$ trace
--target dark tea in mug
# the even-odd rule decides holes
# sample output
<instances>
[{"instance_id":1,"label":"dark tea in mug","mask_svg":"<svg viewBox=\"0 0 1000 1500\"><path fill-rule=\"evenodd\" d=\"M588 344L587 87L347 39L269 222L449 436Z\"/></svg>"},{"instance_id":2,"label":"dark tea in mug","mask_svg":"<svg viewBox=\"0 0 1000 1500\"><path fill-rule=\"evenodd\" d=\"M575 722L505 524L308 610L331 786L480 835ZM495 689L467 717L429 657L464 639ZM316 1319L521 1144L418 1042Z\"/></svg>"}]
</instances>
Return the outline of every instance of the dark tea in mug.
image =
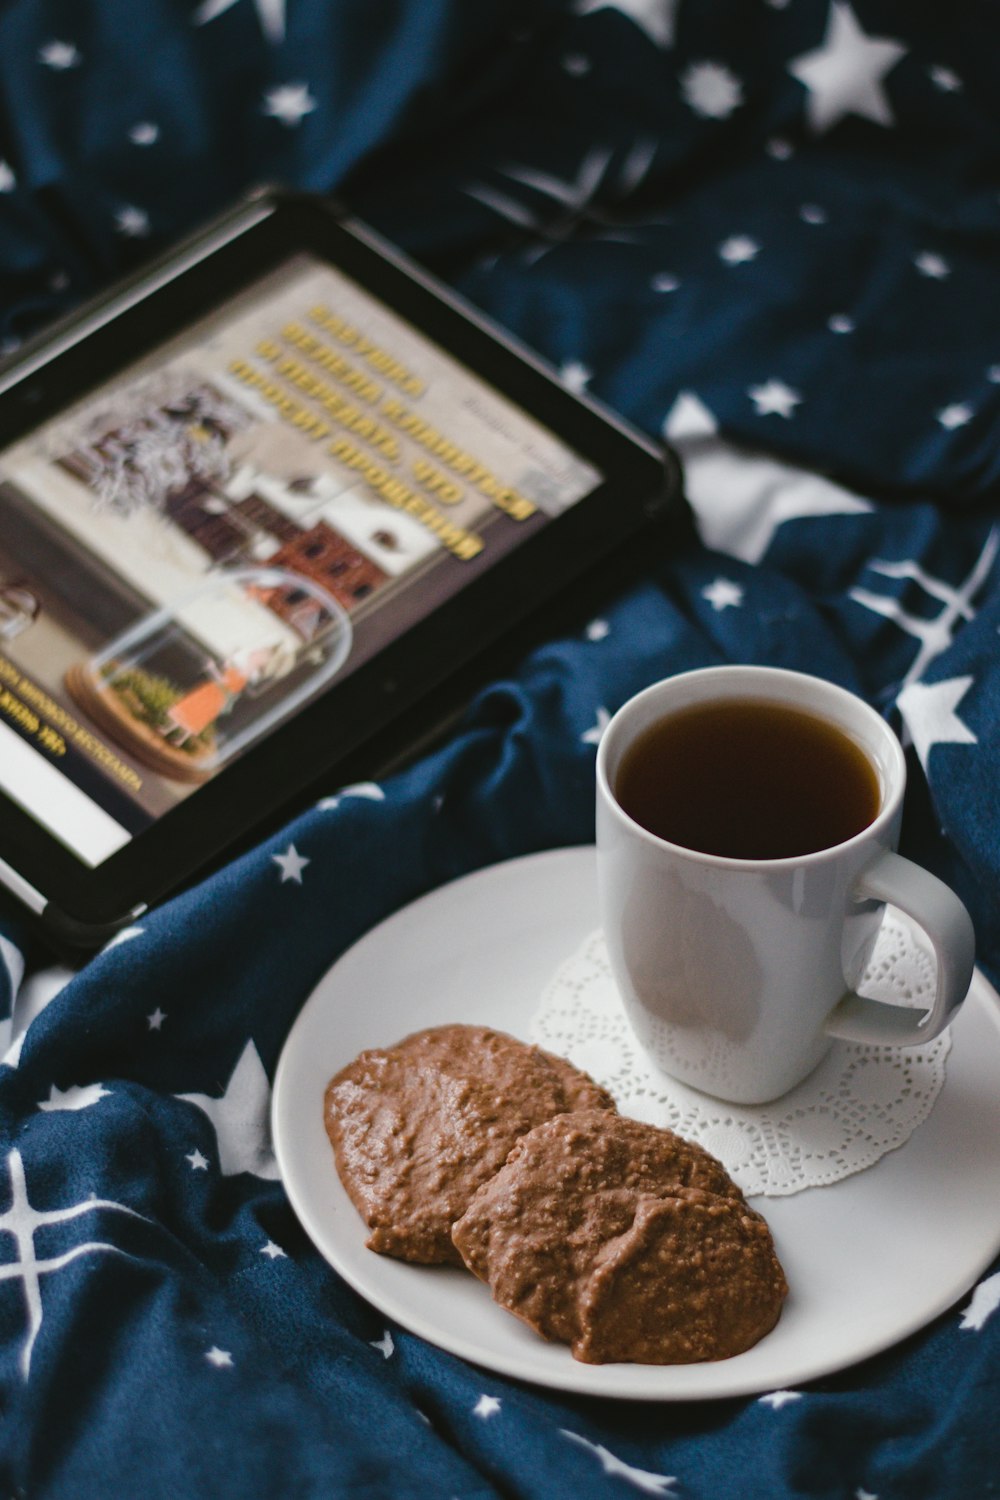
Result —
<instances>
[{"instance_id":1,"label":"dark tea in mug","mask_svg":"<svg viewBox=\"0 0 1000 1500\"><path fill-rule=\"evenodd\" d=\"M881 807L878 773L858 744L831 721L778 701L732 698L698 704L661 718L639 735L623 756L613 789L619 805L633 820L658 837L691 850L730 858L758 860L801 856L845 842L871 824Z\"/></svg>"}]
</instances>

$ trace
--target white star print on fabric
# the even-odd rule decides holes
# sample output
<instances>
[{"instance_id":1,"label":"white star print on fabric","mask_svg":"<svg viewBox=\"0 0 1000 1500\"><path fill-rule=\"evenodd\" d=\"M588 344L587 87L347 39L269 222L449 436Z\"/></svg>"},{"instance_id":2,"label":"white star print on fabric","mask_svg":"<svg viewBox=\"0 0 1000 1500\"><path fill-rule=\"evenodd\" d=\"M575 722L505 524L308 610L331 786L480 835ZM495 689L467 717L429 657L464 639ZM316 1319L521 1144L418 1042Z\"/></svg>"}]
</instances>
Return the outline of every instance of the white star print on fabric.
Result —
<instances>
[{"instance_id":1,"label":"white star print on fabric","mask_svg":"<svg viewBox=\"0 0 1000 1500\"><path fill-rule=\"evenodd\" d=\"M38 1102L38 1109L46 1112L69 1111L78 1111L96 1104L103 1098L109 1095L112 1091L105 1089L101 1083L97 1082L81 1086L72 1086L63 1091L52 1085L48 1100Z\"/></svg>"},{"instance_id":2,"label":"white star print on fabric","mask_svg":"<svg viewBox=\"0 0 1000 1500\"><path fill-rule=\"evenodd\" d=\"M787 69L807 88L806 115L811 128L817 132L826 132L848 114L854 114L879 125L892 126L895 120L883 86L884 78L908 51L900 41L869 36L861 28L850 5L843 0L832 0L827 31L821 46L792 60Z\"/></svg>"},{"instance_id":3,"label":"white star print on fabric","mask_svg":"<svg viewBox=\"0 0 1000 1500\"><path fill-rule=\"evenodd\" d=\"M869 1492L863 1488L859 1488L855 1492L854 1500L879 1500L879 1496L875 1493Z\"/></svg>"},{"instance_id":4,"label":"white star print on fabric","mask_svg":"<svg viewBox=\"0 0 1000 1500\"><path fill-rule=\"evenodd\" d=\"M795 407L801 403L802 397L782 381L770 378L765 384L749 388L747 393L754 403L758 415L777 414L788 420L792 417Z\"/></svg>"},{"instance_id":5,"label":"white star print on fabric","mask_svg":"<svg viewBox=\"0 0 1000 1500\"><path fill-rule=\"evenodd\" d=\"M681 285L680 279L672 273L664 272L658 274L653 277L650 284L653 290L659 293L670 293L676 291Z\"/></svg>"},{"instance_id":6,"label":"white star print on fabric","mask_svg":"<svg viewBox=\"0 0 1000 1500\"><path fill-rule=\"evenodd\" d=\"M870 514L873 503L848 491L821 476L727 445L717 438L717 424L712 413L694 393L680 393L662 426L665 437L679 449L684 463L687 493L705 545L750 563L760 562L779 527L788 521L826 516Z\"/></svg>"},{"instance_id":7,"label":"white star print on fabric","mask_svg":"<svg viewBox=\"0 0 1000 1500\"><path fill-rule=\"evenodd\" d=\"M794 154L794 148L791 142L783 138L773 138L766 143L765 149L768 155L777 161L782 162L789 160Z\"/></svg>"},{"instance_id":8,"label":"white star print on fabric","mask_svg":"<svg viewBox=\"0 0 1000 1500\"><path fill-rule=\"evenodd\" d=\"M0 192L6 193L13 191L16 186L16 178L12 168L6 160L0 158Z\"/></svg>"},{"instance_id":9,"label":"white star print on fabric","mask_svg":"<svg viewBox=\"0 0 1000 1500\"><path fill-rule=\"evenodd\" d=\"M205 1354L205 1359L216 1368L233 1368L233 1360L230 1352L213 1345Z\"/></svg>"},{"instance_id":10,"label":"white star print on fabric","mask_svg":"<svg viewBox=\"0 0 1000 1500\"><path fill-rule=\"evenodd\" d=\"M270 1087L258 1052L251 1038L246 1044L223 1094L217 1097L196 1093L174 1095L180 1100L194 1105L206 1114L215 1130L221 1171L226 1176L247 1172L267 1180L277 1180L279 1173L271 1146L269 1126Z\"/></svg>"},{"instance_id":11,"label":"white star print on fabric","mask_svg":"<svg viewBox=\"0 0 1000 1500\"><path fill-rule=\"evenodd\" d=\"M814 204L804 204L800 209L800 216L803 222L816 226L824 224L828 221L828 214L821 206Z\"/></svg>"},{"instance_id":12,"label":"white star print on fabric","mask_svg":"<svg viewBox=\"0 0 1000 1500\"><path fill-rule=\"evenodd\" d=\"M980 1331L1000 1305L1000 1272L996 1272L975 1287L971 1300L962 1311L960 1329Z\"/></svg>"},{"instance_id":13,"label":"white star print on fabric","mask_svg":"<svg viewBox=\"0 0 1000 1500\"><path fill-rule=\"evenodd\" d=\"M390 1330L386 1328L381 1339L369 1341L371 1346L382 1353L384 1359L388 1360L394 1352L394 1342Z\"/></svg>"},{"instance_id":14,"label":"white star print on fabric","mask_svg":"<svg viewBox=\"0 0 1000 1500\"><path fill-rule=\"evenodd\" d=\"M141 926L132 926L123 929L116 933L104 946L103 951L107 951L122 944L133 940L143 934L144 930Z\"/></svg>"},{"instance_id":15,"label":"white star print on fabric","mask_svg":"<svg viewBox=\"0 0 1000 1500\"><path fill-rule=\"evenodd\" d=\"M266 39L274 45L284 41L286 23L285 0L255 0L255 6L262 31ZM199 26L206 24L231 9L239 0L204 0L192 18L194 25Z\"/></svg>"},{"instance_id":16,"label":"white star print on fabric","mask_svg":"<svg viewBox=\"0 0 1000 1500\"><path fill-rule=\"evenodd\" d=\"M276 854L272 856L272 861L279 866L281 873L281 884L292 881L301 886L303 879L303 872L306 866L311 862L310 858L299 854L294 844L290 844L284 854Z\"/></svg>"},{"instance_id":17,"label":"white star print on fabric","mask_svg":"<svg viewBox=\"0 0 1000 1500\"><path fill-rule=\"evenodd\" d=\"M924 770L927 775L930 752L935 746L943 744L969 745L978 743L977 737L955 711L973 682L971 675L932 683L912 682L898 695L897 704Z\"/></svg>"},{"instance_id":18,"label":"white star print on fabric","mask_svg":"<svg viewBox=\"0 0 1000 1500\"><path fill-rule=\"evenodd\" d=\"M579 393L583 391L592 377L592 372L589 367L579 361L565 361L559 371L562 382L572 391Z\"/></svg>"},{"instance_id":19,"label":"white star print on fabric","mask_svg":"<svg viewBox=\"0 0 1000 1500\"><path fill-rule=\"evenodd\" d=\"M160 135L160 127L153 121L139 121L129 129L128 138L133 144L143 147L147 147L156 143Z\"/></svg>"},{"instance_id":20,"label":"white star print on fabric","mask_svg":"<svg viewBox=\"0 0 1000 1500\"><path fill-rule=\"evenodd\" d=\"M266 1256L272 1260L279 1258L287 1258L287 1253L273 1241L269 1239L261 1248L259 1253Z\"/></svg>"},{"instance_id":21,"label":"white star print on fabric","mask_svg":"<svg viewBox=\"0 0 1000 1500\"><path fill-rule=\"evenodd\" d=\"M658 1474L629 1465L609 1451L604 1445L595 1443L569 1429L560 1429L562 1435L592 1452L599 1458L603 1472L608 1475L622 1478L644 1493L659 1495L665 1494L677 1482L675 1477Z\"/></svg>"},{"instance_id":22,"label":"white star print on fabric","mask_svg":"<svg viewBox=\"0 0 1000 1500\"><path fill-rule=\"evenodd\" d=\"M928 70L928 74L933 84L943 92L950 93L960 92L963 87L962 79L951 69L941 66L931 66Z\"/></svg>"},{"instance_id":23,"label":"white star print on fabric","mask_svg":"<svg viewBox=\"0 0 1000 1500\"><path fill-rule=\"evenodd\" d=\"M483 1393L473 1410L473 1414L485 1420L499 1412L501 1408L501 1399Z\"/></svg>"},{"instance_id":24,"label":"white star print on fabric","mask_svg":"<svg viewBox=\"0 0 1000 1500\"><path fill-rule=\"evenodd\" d=\"M344 798L357 798L380 802L385 801L385 794L381 787L373 782L365 782L344 787L335 795L321 800L317 805L319 810L335 810Z\"/></svg>"},{"instance_id":25,"label":"white star print on fabric","mask_svg":"<svg viewBox=\"0 0 1000 1500\"><path fill-rule=\"evenodd\" d=\"M592 642L598 642L603 640L610 634L610 627L607 621L599 618L592 621L588 624L585 630L585 634L587 639Z\"/></svg>"},{"instance_id":26,"label":"white star print on fabric","mask_svg":"<svg viewBox=\"0 0 1000 1500\"><path fill-rule=\"evenodd\" d=\"M720 576L702 590L701 595L713 608L717 613L728 607L738 607L742 605L744 596L743 587L733 581Z\"/></svg>"},{"instance_id":27,"label":"white star print on fabric","mask_svg":"<svg viewBox=\"0 0 1000 1500\"><path fill-rule=\"evenodd\" d=\"M39 1211L33 1208L28 1198L24 1166L19 1150L13 1149L6 1158L10 1186L10 1205L0 1216L0 1232L14 1236L15 1259L0 1264L0 1281L18 1279L22 1282L28 1317L28 1330L19 1361L22 1378L28 1380L33 1348L43 1322L41 1278L64 1267L84 1254L105 1251L128 1256L127 1252L108 1242L90 1241L75 1245L61 1254L37 1257L33 1238L38 1229L46 1228L46 1245L51 1247L52 1240L50 1226L63 1223L88 1212L106 1208L140 1220L144 1217L123 1204L94 1197L62 1209ZM0 1254L7 1248L6 1240L0 1239Z\"/></svg>"},{"instance_id":28,"label":"white star print on fabric","mask_svg":"<svg viewBox=\"0 0 1000 1500\"><path fill-rule=\"evenodd\" d=\"M741 82L726 66L710 61L692 62L680 77L681 98L700 117L713 119L727 119L743 102L743 87Z\"/></svg>"},{"instance_id":29,"label":"white star print on fabric","mask_svg":"<svg viewBox=\"0 0 1000 1500\"><path fill-rule=\"evenodd\" d=\"M842 314L836 314L829 317L827 327L836 334L847 334L853 332L855 327L854 321L850 316Z\"/></svg>"},{"instance_id":30,"label":"white star print on fabric","mask_svg":"<svg viewBox=\"0 0 1000 1500\"><path fill-rule=\"evenodd\" d=\"M913 264L921 274L931 279L943 280L949 276L951 268L947 261L939 253L928 251L922 251L913 256Z\"/></svg>"},{"instance_id":31,"label":"white star print on fabric","mask_svg":"<svg viewBox=\"0 0 1000 1500\"><path fill-rule=\"evenodd\" d=\"M299 126L304 118L315 110L317 106L307 83L296 82L278 86L266 92L262 106L262 113L278 120L287 127L292 128Z\"/></svg>"},{"instance_id":32,"label":"white star print on fabric","mask_svg":"<svg viewBox=\"0 0 1000 1500\"><path fill-rule=\"evenodd\" d=\"M761 248L759 243L747 235L735 235L728 238L718 246L718 253L721 259L728 264L733 265L743 264L755 259Z\"/></svg>"},{"instance_id":33,"label":"white star print on fabric","mask_svg":"<svg viewBox=\"0 0 1000 1500\"><path fill-rule=\"evenodd\" d=\"M610 721L610 713L602 706L597 709L597 722L581 736L581 742L587 744L598 745Z\"/></svg>"},{"instance_id":34,"label":"white star print on fabric","mask_svg":"<svg viewBox=\"0 0 1000 1500\"><path fill-rule=\"evenodd\" d=\"M759 1404L763 1404L771 1407L775 1410L779 1410L786 1405L802 1399L800 1392L784 1389L771 1392L759 1398Z\"/></svg>"},{"instance_id":35,"label":"white star print on fabric","mask_svg":"<svg viewBox=\"0 0 1000 1500\"><path fill-rule=\"evenodd\" d=\"M185 1159L190 1163L192 1170L199 1171L207 1171L209 1163L206 1157L197 1148L190 1153L186 1154Z\"/></svg>"},{"instance_id":36,"label":"white star print on fabric","mask_svg":"<svg viewBox=\"0 0 1000 1500\"><path fill-rule=\"evenodd\" d=\"M672 47L675 35L675 23L678 0L574 0L573 10L578 14L584 15L605 9L616 9L626 16L647 35L650 41L664 49Z\"/></svg>"},{"instance_id":37,"label":"white star print on fabric","mask_svg":"<svg viewBox=\"0 0 1000 1500\"><path fill-rule=\"evenodd\" d=\"M162 1027L163 1022L166 1018L166 1014L158 1006L154 1011L147 1016L148 1029L152 1031L160 1031Z\"/></svg>"},{"instance_id":38,"label":"white star print on fabric","mask_svg":"<svg viewBox=\"0 0 1000 1500\"><path fill-rule=\"evenodd\" d=\"M972 420L974 413L972 408L966 403L952 403L937 412L936 417L939 424L947 430L955 430L965 425Z\"/></svg>"},{"instance_id":39,"label":"white star print on fabric","mask_svg":"<svg viewBox=\"0 0 1000 1500\"><path fill-rule=\"evenodd\" d=\"M54 70L61 71L79 66L82 61L82 55L74 43L54 39L39 48L38 58L41 62Z\"/></svg>"},{"instance_id":40,"label":"white star print on fabric","mask_svg":"<svg viewBox=\"0 0 1000 1500\"><path fill-rule=\"evenodd\" d=\"M133 205L125 205L115 213L115 225L117 232L128 238L142 238L150 233L150 224L149 217L145 210Z\"/></svg>"}]
</instances>

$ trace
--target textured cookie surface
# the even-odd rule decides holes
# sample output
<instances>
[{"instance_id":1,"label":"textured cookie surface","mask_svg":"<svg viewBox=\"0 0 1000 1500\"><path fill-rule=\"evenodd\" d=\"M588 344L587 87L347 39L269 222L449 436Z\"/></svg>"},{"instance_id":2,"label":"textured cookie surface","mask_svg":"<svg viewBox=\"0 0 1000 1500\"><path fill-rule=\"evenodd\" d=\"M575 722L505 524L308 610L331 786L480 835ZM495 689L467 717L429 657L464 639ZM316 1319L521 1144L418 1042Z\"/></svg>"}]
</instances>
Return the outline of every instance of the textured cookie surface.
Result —
<instances>
[{"instance_id":1,"label":"textured cookie surface","mask_svg":"<svg viewBox=\"0 0 1000 1500\"><path fill-rule=\"evenodd\" d=\"M491 1028L454 1024L416 1032L391 1048L367 1050L330 1080L324 1098L324 1120L342 1183L369 1229L369 1249L414 1262L462 1264L450 1234L452 1223L463 1214L477 1189L501 1167L518 1138L538 1124L566 1111L583 1109L601 1116L614 1110L613 1099L590 1078L564 1060Z\"/></svg>"},{"instance_id":2,"label":"textured cookie surface","mask_svg":"<svg viewBox=\"0 0 1000 1500\"><path fill-rule=\"evenodd\" d=\"M751 1346L776 1323L787 1288L766 1222L748 1206L720 1163L701 1148L666 1130L601 1111L583 1111L546 1121L520 1139L501 1170L480 1188L465 1214L453 1225L453 1240L468 1267L489 1285L495 1300L547 1338L568 1343L575 1357L586 1362L684 1363L725 1358Z\"/></svg>"}]
</instances>

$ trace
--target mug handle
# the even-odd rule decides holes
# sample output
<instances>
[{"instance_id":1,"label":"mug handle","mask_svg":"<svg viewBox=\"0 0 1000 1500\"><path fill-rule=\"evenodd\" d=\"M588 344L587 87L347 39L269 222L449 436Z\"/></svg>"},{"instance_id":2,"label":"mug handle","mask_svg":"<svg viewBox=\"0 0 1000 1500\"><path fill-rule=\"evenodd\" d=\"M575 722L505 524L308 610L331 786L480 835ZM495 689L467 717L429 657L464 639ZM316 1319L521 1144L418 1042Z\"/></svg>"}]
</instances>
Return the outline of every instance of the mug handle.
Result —
<instances>
[{"instance_id":1,"label":"mug handle","mask_svg":"<svg viewBox=\"0 0 1000 1500\"><path fill-rule=\"evenodd\" d=\"M824 1030L833 1037L866 1044L911 1046L929 1041L942 1032L966 997L973 975L975 956L974 929L969 913L954 892L933 874L894 852L885 851L861 874L853 893L854 899L890 902L923 929L934 951L937 971L937 987L933 1004L927 1013L847 992L827 1018Z\"/></svg>"}]
</instances>

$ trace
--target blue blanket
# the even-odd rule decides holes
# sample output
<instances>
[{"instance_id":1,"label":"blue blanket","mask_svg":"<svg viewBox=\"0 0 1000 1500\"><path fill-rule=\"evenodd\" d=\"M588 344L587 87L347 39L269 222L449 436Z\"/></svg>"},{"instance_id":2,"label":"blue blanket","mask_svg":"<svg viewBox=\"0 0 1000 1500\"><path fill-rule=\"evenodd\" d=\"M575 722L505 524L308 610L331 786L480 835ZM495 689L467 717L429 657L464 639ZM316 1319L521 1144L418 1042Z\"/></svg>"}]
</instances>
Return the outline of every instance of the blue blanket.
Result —
<instances>
[{"instance_id":1,"label":"blue blanket","mask_svg":"<svg viewBox=\"0 0 1000 1500\"><path fill-rule=\"evenodd\" d=\"M682 451L699 536L678 555L651 557L643 580L612 603L600 625L552 640L478 695L445 745L367 795L331 796L212 879L154 912L74 973L57 971L24 934L13 906L0 907L0 994L12 1045L0 1070L0 1482L10 1496L622 1496L960 1496L990 1492L995 1480L1000 1281L987 1271L974 1319L956 1307L886 1354L789 1394L693 1405L649 1406L566 1398L471 1368L386 1322L332 1274L295 1220L265 1147L268 1086L286 1033L313 985L350 943L416 895L500 858L591 840L595 728L634 690L674 670L729 660L817 671L864 694L902 733L911 766L903 849L950 881L975 915L981 969L1000 977L999 511L1000 337L995 296L1000 230L996 11L984 0L943 11L868 0L532 0L142 0L4 0L0 7L0 333L5 349L261 179L336 193L526 340L576 383ZM234 1159L212 1112L181 1096L228 1097L240 1063L242 1127L261 1149Z\"/></svg>"}]
</instances>

